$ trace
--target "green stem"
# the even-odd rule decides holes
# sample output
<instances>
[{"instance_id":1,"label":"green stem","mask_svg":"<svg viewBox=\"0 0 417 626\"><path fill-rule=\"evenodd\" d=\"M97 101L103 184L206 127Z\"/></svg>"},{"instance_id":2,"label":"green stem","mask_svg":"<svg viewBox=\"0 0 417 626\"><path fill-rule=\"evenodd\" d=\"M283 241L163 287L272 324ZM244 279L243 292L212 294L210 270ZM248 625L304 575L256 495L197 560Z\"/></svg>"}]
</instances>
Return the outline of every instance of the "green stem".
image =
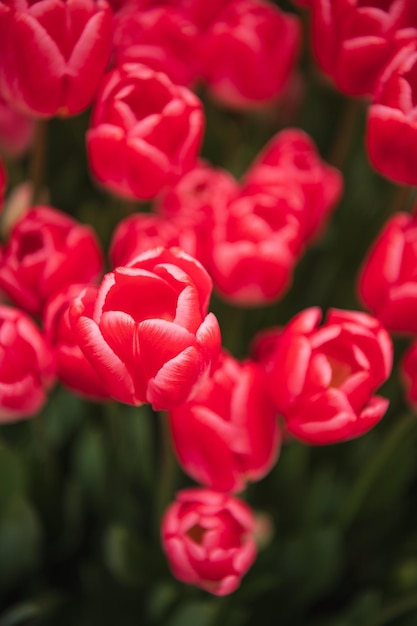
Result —
<instances>
[{"instance_id":1,"label":"green stem","mask_svg":"<svg viewBox=\"0 0 417 626\"><path fill-rule=\"evenodd\" d=\"M158 470L159 468L157 490L155 496L155 515L156 527L159 534L159 527L161 518L167 506L173 498L176 479L176 471L177 465L172 446L168 415L164 412L159 412L158 416L160 428L159 429L159 447Z\"/></svg>"},{"instance_id":2,"label":"green stem","mask_svg":"<svg viewBox=\"0 0 417 626\"><path fill-rule=\"evenodd\" d=\"M345 501L339 520L342 527L347 528L351 525L366 499L378 477L388 463L391 456L404 439L409 435L409 431L417 425L417 418L413 415L407 414L399 419L391 431L389 432L377 451L371 458L368 464L361 472L349 495Z\"/></svg>"},{"instance_id":3,"label":"green stem","mask_svg":"<svg viewBox=\"0 0 417 626\"><path fill-rule=\"evenodd\" d=\"M414 592L414 594L407 596L384 608L376 618L372 625L373 626L382 626L386 624L390 624L396 619L413 611L417 611L417 596Z\"/></svg>"},{"instance_id":4,"label":"green stem","mask_svg":"<svg viewBox=\"0 0 417 626\"><path fill-rule=\"evenodd\" d=\"M327 158L328 162L338 168L341 169L346 161L350 151L354 137L356 136L356 129L363 107L361 100L352 98L346 100L339 117L336 130Z\"/></svg>"},{"instance_id":5,"label":"green stem","mask_svg":"<svg viewBox=\"0 0 417 626\"><path fill-rule=\"evenodd\" d=\"M32 195L32 205L36 205L40 200L44 180L47 148L47 121L43 119L37 119L35 127L35 132L30 165L30 177L33 186Z\"/></svg>"},{"instance_id":6,"label":"green stem","mask_svg":"<svg viewBox=\"0 0 417 626\"><path fill-rule=\"evenodd\" d=\"M392 216L399 212L405 212L409 211L413 204L416 198L416 189L408 186L399 185L395 187L392 195L392 199L388 206L386 210L386 217L387 219Z\"/></svg>"}]
</instances>

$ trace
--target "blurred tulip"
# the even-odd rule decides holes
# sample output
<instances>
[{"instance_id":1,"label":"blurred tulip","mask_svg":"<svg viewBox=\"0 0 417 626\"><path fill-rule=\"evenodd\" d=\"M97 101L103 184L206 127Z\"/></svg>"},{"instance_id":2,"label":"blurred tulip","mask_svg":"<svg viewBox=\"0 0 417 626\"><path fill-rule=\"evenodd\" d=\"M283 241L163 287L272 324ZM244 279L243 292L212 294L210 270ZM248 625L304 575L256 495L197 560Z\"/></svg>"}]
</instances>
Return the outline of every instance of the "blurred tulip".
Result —
<instances>
[{"instance_id":1,"label":"blurred tulip","mask_svg":"<svg viewBox=\"0 0 417 626\"><path fill-rule=\"evenodd\" d=\"M13 422L33 416L40 411L47 399L47 393L53 384L55 376L55 368L52 353L39 330L27 315L17 309L0 304L0 423Z\"/></svg>"},{"instance_id":2,"label":"blurred tulip","mask_svg":"<svg viewBox=\"0 0 417 626\"><path fill-rule=\"evenodd\" d=\"M103 257L96 236L90 227L80 224L67 215L51 207L38 206L28 210L24 210L11 229L7 243L0 250L0 287L10 298L15 303L33 315L41 315L47 298L71 283L82 280L89 282L98 278L103 269Z\"/></svg>"},{"instance_id":3,"label":"blurred tulip","mask_svg":"<svg viewBox=\"0 0 417 626\"><path fill-rule=\"evenodd\" d=\"M162 544L174 576L183 582L197 586L213 594L221 596L232 593L239 586L241 578L251 566L256 556L256 545L253 537L255 522L251 509L242 501L220 493L203 489L186 489L177 493L175 502L169 506L162 521L161 534Z\"/></svg>"},{"instance_id":4,"label":"blurred tulip","mask_svg":"<svg viewBox=\"0 0 417 626\"><path fill-rule=\"evenodd\" d=\"M226 5L202 35L200 43L200 58L202 75L215 97L223 103L234 108L246 108L264 104L279 96L285 87L295 64L300 44L300 32L298 18L282 12L274 4L257 0L240 0Z\"/></svg>"},{"instance_id":5,"label":"blurred tulip","mask_svg":"<svg viewBox=\"0 0 417 626\"><path fill-rule=\"evenodd\" d=\"M281 193L283 185L292 184L302 192L303 199L297 217L299 221L302 239L307 242L316 236L342 195L343 187L343 181L342 174L335 168L329 165L322 160L312 139L305 132L298 129L286 129L276 134L267 144L246 173L244 180L244 190L251 191L262 191L273 196Z\"/></svg>"},{"instance_id":6,"label":"blurred tulip","mask_svg":"<svg viewBox=\"0 0 417 626\"><path fill-rule=\"evenodd\" d=\"M297 315L279 334L275 332L275 347L271 345L272 335L261 353L269 382L269 391L277 409L284 418L288 432L304 442L312 444L327 444L348 440L366 433L382 418L388 406L388 400L372 394L391 374L393 354L392 342L387 332L376 319L364 313L331 309L323 326L319 327L321 313L319 308L310 308Z\"/></svg>"},{"instance_id":7,"label":"blurred tulip","mask_svg":"<svg viewBox=\"0 0 417 626\"><path fill-rule=\"evenodd\" d=\"M56 115L76 115L88 107L98 87L110 57L112 32L112 12L106 0L0 0L0 93L23 113L37 117L50 117Z\"/></svg>"},{"instance_id":8,"label":"blurred tulip","mask_svg":"<svg viewBox=\"0 0 417 626\"><path fill-rule=\"evenodd\" d=\"M351 96L373 95L383 71L399 48L417 38L417 17L414 0L331 0L311 0L312 18L312 42L314 52L321 69L333 79L337 87L344 93Z\"/></svg>"},{"instance_id":9,"label":"blurred tulip","mask_svg":"<svg viewBox=\"0 0 417 626\"><path fill-rule=\"evenodd\" d=\"M366 305L390 331L417 334L417 217L404 213L398 213L392 217L384 227L374 243L363 265L359 279L359 290L362 300Z\"/></svg>"},{"instance_id":10,"label":"blurred tulip","mask_svg":"<svg viewBox=\"0 0 417 626\"><path fill-rule=\"evenodd\" d=\"M397 56L379 84L378 89L373 102L369 109L366 136L366 144L370 162L378 172L397 183L417 186L417 170L415 166L417 159L417 43L405 48ZM414 40L417 42L417 32Z\"/></svg>"},{"instance_id":11,"label":"blurred tulip","mask_svg":"<svg viewBox=\"0 0 417 626\"><path fill-rule=\"evenodd\" d=\"M266 475L276 461L279 453L280 435L274 407L267 394L264 373L258 365L250 361L240 363L227 353L223 353L211 375L204 383L192 400L174 409L169 415L175 451L183 468L192 478L210 488L224 492L238 492L245 488L246 482L259 480Z\"/></svg>"}]
</instances>

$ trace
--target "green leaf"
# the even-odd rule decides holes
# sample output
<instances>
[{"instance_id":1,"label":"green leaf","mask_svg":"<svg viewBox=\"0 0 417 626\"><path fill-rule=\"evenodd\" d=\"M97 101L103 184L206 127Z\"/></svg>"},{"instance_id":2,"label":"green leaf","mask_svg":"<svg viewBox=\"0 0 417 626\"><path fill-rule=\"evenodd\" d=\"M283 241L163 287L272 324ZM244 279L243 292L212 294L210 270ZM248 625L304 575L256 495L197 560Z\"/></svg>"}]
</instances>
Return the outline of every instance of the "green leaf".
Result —
<instances>
[{"instance_id":1,"label":"green leaf","mask_svg":"<svg viewBox=\"0 0 417 626\"><path fill-rule=\"evenodd\" d=\"M105 561L109 569L115 577L121 582L128 585L136 586L140 586L148 582L152 575L153 563L153 554L150 553L149 547L142 538L134 535L128 528L119 525L115 525L109 528L104 538L104 555Z\"/></svg>"},{"instance_id":2,"label":"green leaf","mask_svg":"<svg viewBox=\"0 0 417 626\"><path fill-rule=\"evenodd\" d=\"M0 442L0 475L2 478L0 482L0 515L11 499L18 494L22 493L25 487L25 475L23 466L18 456L8 447L4 444Z\"/></svg>"},{"instance_id":3,"label":"green leaf","mask_svg":"<svg viewBox=\"0 0 417 626\"><path fill-rule=\"evenodd\" d=\"M27 501L20 497L16 497L10 502L8 507L3 513L0 519L0 588L6 589L10 588L20 580L34 570L38 564L40 557L41 530L36 514Z\"/></svg>"}]
</instances>

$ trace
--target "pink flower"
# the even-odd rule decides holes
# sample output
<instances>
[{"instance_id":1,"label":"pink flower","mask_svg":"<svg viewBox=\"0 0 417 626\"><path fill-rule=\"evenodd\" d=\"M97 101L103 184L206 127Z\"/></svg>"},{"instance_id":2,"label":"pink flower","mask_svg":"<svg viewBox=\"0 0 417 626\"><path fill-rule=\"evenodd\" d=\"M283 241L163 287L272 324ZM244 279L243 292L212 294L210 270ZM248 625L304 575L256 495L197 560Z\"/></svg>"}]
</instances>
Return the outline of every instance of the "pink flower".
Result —
<instances>
[{"instance_id":1,"label":"pink flower","mask_svg":"<svg viewBox=\"0 0 417 626\"><path fill-rule=\"evenodd\" d=\"M156 199L155 206L157 211L170 218L177 216L192 218L199 220L215 212L221 215L225 214L227 204L240 193L240 186L233 176L228 172L220 168L215 168L201 159L194 167L186 173L172 186L167 188Z\"/></svg>"},{"instance_id":2,"label":"pink flower","mask_svg":"<svg viewBox=\"0 0 417 626\"><path fill-rule=\"evenodd\" d=\"M69 318L69 309L74 299L79 296L83 289L87 288L87 294L84 301L86 306L86 313L92 313L92 307L97 291L97 287L84 285L72 284L52 296L46 304L43 323L45 336L54 353L58 379L71 390L81 395L94 400L105 400L111 397L103 381L84 355L76 342Z\"/></svg>"},{"instance_id":3,"label":"pink flower","mask_svg":"<svg viewBox=\"0 0 417 626\"><path fill-rule=\"evenodd\" d=\"M312 11L312 39L314 52L321 69L333 79L340 90L351 96L373 95L376 87L382 73L392 57L400 47L415 39L417 35L417 17L414 0L311 0L310 4Z\"/></svg>"},{"instance_id":4,"label":"pink flower","mask_svg":"<svg viewBox=\"0 0 417 626\"><path fill-rule=\"evenodd\" d=\"M247 505L235 498L206 489L186 489L177 493L176 500L167 510L162 521L161 534L162 544L174 576L186 583L195 585L218 596L230 594L238 588L241 578L251 566L256 556L256 546L253 536L255 525L253 514Z\"/></svg>"},{"instance_id":5,"label":"pink flower","mask_svg":"<svg viewBox=\"0 0 417 626\"><path fill-rule=\"evenodd\" d=\"M254 481L259 480L266 475L276 461L279 453L280 436L274 407L268 397L264 375L260 367L251 361L240 363L227 353L223 353L210 377L201 387L192 400L174 409L169 415L175 450L184 471L199 482L213 489L224 492L234 492L243 490L247 480Z\"/></svg>"},{"instance_id":6,"label":"pink flower","mask_svg":"<svg viewBox=\"0 0 417 626\"><path fill-rule=\"evenodd\" d=\"M242 306L255 306L265 304L273 301L283 294L290 284L294 267L301 250L300 227L295 215L302 207L302 199L293 188L283 186L279 195L272 196L265 193L242 193L228 205L225 216L216 214L210 249L210 256L207 266L212 276L215 287L224 298Z\"/></svg>"},{"instance_id":7,"label":"pink flower","mask_svg":"<svg viewBox=\"0 0 417 626\"><path fill-rule=\"evenodd\" d=\"M164 192L157 197L155 203L155 209L179 231L179 244L182 248L200 261L205 267L209 266L212 253L212 233L218 223L223 223L228 211L228 204L240 194L240 187L236 180L229 173L222 169L212 167L201 160L197 165L183 176L179 180L174 186L165 188Z\"/></svg>"},{"instance_id":8,"label":"pink flower","mask_svg":"<svg viewBox=\"0 0 417 626\"><path fill-rule=\"evenodd\" d=\"M0 423L13 422L33 416L40 411L47 399L47 393L54 382L55 369L52 353L39 330L26 314L16 309L0 304Z\"/></svg>"},{"instance_id":9,"label":"pink flower","mask_svg":"<svg viewBox=\"0 0 417 626\"><path fill-rule=\"evenodd\" d=\"M280 194L282 187L291 184L302 194L301 210L297 213L303 240L308 241L318 234L330 213L340 199L343 188L343 179L339 170L323 162L312 139L304 132L298 129L286 129L276 134L267 144L246 173L244 181L244 190L258 190L273 195Z\"/></svg>"},{"instance_id":10,"label":"pink flower","mask_svg":"<svg viewBox=\"0 0 417 626\"><path fill-rule=\"evenodd\" d=\"M114 399L130 404L151 403L155 409L170 409L188 399L207 374L220 349L220 333L217 321L213 314L206 315L211 289L211 281L206 271L195 259L176 248L170 249L157 248L140 255L126 266L117 268L105 276L92 303L90 291L84 292L75 301L70 310L70 318L77 342Z\"/></svg>"},{"instance_id":11,"label":"pink flower","mask_svg":"<svg viewBox=\"0 0 417 626\"><path fill-rule=\"evenodd\" d=\"M128 63L141 63L153 69L164 73L177 85L192 86L197 76L196 47L198 31L196 26L188 19L184 10L177 6L156 6L140 11L133 3L116 18L115 40L115 60L117 65Z\"/></svg>"},{"instance_id":12,"label":"pink flower","mask_svg":"<svg viewBox=\"0 0 417 626\"><path fill-rule=\"evenodd\" d=\"M362 268L359 278L359 291L362 300L365 304L389 330L397 332L417 334L417 216L404 213L398 213L392 217L384 227L371 248Z\"/></svg>"},{"instance_id":13,"label":"pink flower","mask_svg":"<svg viewBox=\"0 0 417 626\"><path fill-rule=\"evenodd\" d=\"M173 220L169 220L163 216L146 213L136 213L126 218L119 223L113 234L109 254L112 267L122 266L128 263L140 254L152 248L159 247L173 247L177 246L184 248L180 243L180 231Z\"/></svg>"},{"instance_id":14,"label":"pink flower","mask_svg":"<svg viewBox=\"0 0 417 626\"><path fill-rule=\"evenodd\" d=\"M380 173L398 183L409 185L417 185L417 171L415 165L417 158L417 45L415 44L404 48L396 57L380 82L373 102L369 109L366 137L366 143L369 159L374 168ZM417 32L413 41L417 42Z\"/></svg>"},{"instance_id":15,"label":"pink flower","mask_svg":"<svg viewBox=\"0 0 417 626\"><path fill-rule=\"evenodd\" d=\"M101 274L103 265L102 254L96 236L90 227L78 223L67 215L51 207L37 206L25 212L12 228L8 241L0 251L0 288L17 304L33 315L41 315L46 301L52 295L66 286L77 281L91 282Z\"/></svg>"},{"instance_id":16,"label":"pink flower","mask_svg":"<svg viewBox=\"0 0 417 626\"><path fill-rule=\"evenodd\" d=\"M0 0L0 91L12 104L24 113L38 117L48 117L56 115L76 115L88 107L97 89L108 62L111 50L112 24L112 14L109 5L103 0Z\"/></svg>"},{"instance_id":17,"label":"pink flower","mask_svg":"<svg viewBox=\"0 0 417 626\"><path fill-rule=\"evenodd\" d=\"M277 97L283 90L294 67L299 48L300 32L298 20L295 16L286 14L270 3L259 0L239 0L227 4L202 35L200 45L200 58L203 76L216 98L230 107L244 108L264 104Z\"/></svg>"},{"instance_id":18,"label":"pink flower","mask_svg":"<svg viewBox=\"0 0 417 626\"><path fill-rule=\"evenodd\" d=\"M321 313L318 308L310 308L300 313L279 333L275 333L275 346L273 332L258 350L262 358L269 382L269 390L277 409L281 414L290 433L303 441L313 444L325 444L343 441L362 435L372 428L383 417L388 405L388 400L372 394L389 377L392 367L393 349L389 335L377 320L365 313L331 309L323 326L319 327Z\"/></svg>"},{"instance_id":19,"label":"pink flower","mask_svg":"<svg viewBox=\"0 0 417 626\"><path fill-rule=\"evenodd\" d=\"M104 185L115 193L130 198L146 199L154 197L166 184L171 184L194 165L199 151L204 125L202 106L197 97L184 87L174 85L166 75L139 64L126 64L108 73L97 99L90 128L87 134L87 152L93 174Z\"/></svg>"}]
</instances>

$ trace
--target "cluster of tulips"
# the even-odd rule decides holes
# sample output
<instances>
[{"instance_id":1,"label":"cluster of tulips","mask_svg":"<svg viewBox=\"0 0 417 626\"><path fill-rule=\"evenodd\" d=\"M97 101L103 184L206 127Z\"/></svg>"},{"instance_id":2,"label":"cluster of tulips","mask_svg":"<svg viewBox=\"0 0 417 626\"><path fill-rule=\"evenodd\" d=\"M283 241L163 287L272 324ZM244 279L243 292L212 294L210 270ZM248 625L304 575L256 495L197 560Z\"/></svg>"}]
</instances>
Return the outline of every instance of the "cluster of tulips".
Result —
<instances>
[{"instance_id":1,"label":"cluster of tulips","mask_svg":"<svg viewBox=\"0 0 417 626\"><path fill-rule=\"evenodd\" d=\"M86 153L92 177L103 189L124 199L152 202L151 212L136 212L120 220L109 248L109 272L95 232L58 209L26 199L17 210L13 190L8 189L6 168L0 167L0 196L3 202L0 265L0 421L4 424L39 414L55 381L95 402L115 401L137 406L147 402L168 421L175 453L182 469L202 486L180 491L162 519L161 541L175 577L220 596L234 591L256 557L256 518L248 505L235 497L251 481L261 480L277 461L282 441L291 436L310 445L344 442L368 432L385 414L389 401L375 393L391 374L393 351L389 331L417 334L417 218L403 212L391 219L365 261L358 283L363 303L372 313L331 309L321 324L322 312L316 306L302 311L284 327L266 328L255 337L246 360L239 360L221 348L221 321L208 311L213 286L218 296L238 307L260 307L277 301L291 285L294 269L306 248L322 234L343 192L342 173L322 160L312 139L300 129L285 129L273 137L239 180L199 157L204 128L204 108L196 94L203 83L218 105L245 111L254 107L272 107L293 88L301 33L299 18L264 0L112 0L0 0L0 144L10 159L30 148L34 126L42 118L75 116L92 105L91 123L86 136ZM319 65L342 91L353 96L372 96L366 140L371 161L381 173L400 183L417 183L417 15L413 1L310 0L302 3L310 11L313 48ZM403 364L410 399L417 404L417 347L415 343Z\"/></svg>"}]
</instances>

